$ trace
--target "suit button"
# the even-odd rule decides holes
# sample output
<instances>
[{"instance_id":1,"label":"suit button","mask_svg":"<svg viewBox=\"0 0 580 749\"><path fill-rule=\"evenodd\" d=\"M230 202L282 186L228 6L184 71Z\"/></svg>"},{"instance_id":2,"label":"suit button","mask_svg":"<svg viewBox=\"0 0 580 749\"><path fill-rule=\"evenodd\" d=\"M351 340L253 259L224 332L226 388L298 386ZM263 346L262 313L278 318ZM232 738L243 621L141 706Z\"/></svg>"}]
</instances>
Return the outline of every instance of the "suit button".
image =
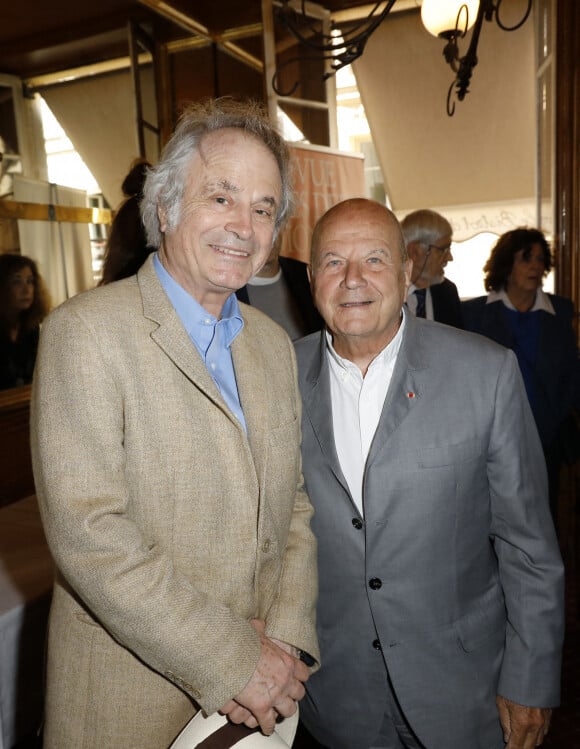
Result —
<instances>
[{"instance_id":1,"label":"suit button","mask_svg":"<svg viewBox=\"0 0 580 749\"><path fill-rule=\"evenodd\" d=\"M369 585L372 590L377 590L381 588L382 586L382 581L378 578L371 578L369 582Z\"/></svg>"},{"instance_id":2,"label":"suit button","mask_svg":"<svg viewBox=\"0 0 580 749\"><path fill-rule=\"evenodd\" d=\"M270 552L271 548L271 542L268 538L263 542L262 546L262 550L264 554L268 554Z\"/></svg>"},{"instance_id":3,"label":"suit button","mask_svg":"<svg viewBox=\"0 0 580 749\"><path fill-rule=\"evenodd\" d=\"M362 529L363 525L362 521L358 518L357 519L356 517L352 519L352 524L354 528L358 530Z\"/></svg>"},{"instance_id":4,"label":"suit button","mask_svg":"<svg viewBox=\"0 0 580 749\"><path fill-rule=\"evenodd\" d=\"M374 641L373 639L372 645L374 649L379 651L382 649L381 646L379 639L375 639Z\"/></svg>"}]
</instances>

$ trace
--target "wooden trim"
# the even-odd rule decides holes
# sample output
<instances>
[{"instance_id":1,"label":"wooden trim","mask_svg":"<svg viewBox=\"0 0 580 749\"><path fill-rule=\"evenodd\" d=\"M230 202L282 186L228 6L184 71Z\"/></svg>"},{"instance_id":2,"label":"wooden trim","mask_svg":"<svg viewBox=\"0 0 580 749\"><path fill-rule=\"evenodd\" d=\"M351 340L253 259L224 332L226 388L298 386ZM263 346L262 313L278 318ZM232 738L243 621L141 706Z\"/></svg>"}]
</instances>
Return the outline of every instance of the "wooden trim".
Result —
<instances>
[{"instance_id":1,"label":"wooden trim","mask_svg":"<svg viewBox=\"0 0 580 749\"><path fill-rule=\"evenodd\" d=\"M31 391L31 385L26 385L24 386L18 387L6 390L0 390L0 415L11 411L29 407Z\"/></svg>"},{"instance_id":2,"label":"wooden trim","mask_svg":"<svg viewBox=\"0 0 580 749\"><path fill-rule=\"evenodd\" d=\"M107 209L75 207L71 206L33 203L17 201L0 200L0 219L13 219L34 220L94 224L111 224L113 219L113 212Z\"/></svg>"},{"instance_id":3,"label":"wooden trim","mask_svg":"<svg viewBox=\"0 0 580 749\"><path fill-rule=\"evenodd\" d=\"M580 7L575 0L557 0L556 5L556 106L555 161L555 203L554 238L556 261L556 292L572 299L577 310L580 302L579 273L580 241L580 91L579 83L580 67L576 42L580 35Z\"/></svg>"}]
</instances>

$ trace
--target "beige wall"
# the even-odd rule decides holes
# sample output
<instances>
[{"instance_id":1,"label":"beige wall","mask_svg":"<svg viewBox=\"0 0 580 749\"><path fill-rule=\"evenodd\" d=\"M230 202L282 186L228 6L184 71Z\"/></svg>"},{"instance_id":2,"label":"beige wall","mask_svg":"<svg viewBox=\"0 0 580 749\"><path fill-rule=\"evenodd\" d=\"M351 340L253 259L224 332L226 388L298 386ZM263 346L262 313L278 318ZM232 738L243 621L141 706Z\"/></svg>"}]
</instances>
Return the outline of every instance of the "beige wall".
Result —
<instances>
[{"instance_id":1,"label":"beige wall","mask_svg":"<svg viewBox=\"0 0 580 749\"><path fill-rule=\"evenodd\" d=\"M447 117L446 96L454 75L442 56L443 42L425 32L418 12L391 14L370 39L364 54L353 66L385 179L385 187L395 210L405 212L418 208L534 199L536 138L534 42L533 20L531 16L521 29L512 33L501 31L494 23L484 22L478 50L479 63L474 72L469 92L464 102L457 102L454 117ZM468 36L460 44L460 54L465 54L469 40Z\"/></svg>"}]
</instances>

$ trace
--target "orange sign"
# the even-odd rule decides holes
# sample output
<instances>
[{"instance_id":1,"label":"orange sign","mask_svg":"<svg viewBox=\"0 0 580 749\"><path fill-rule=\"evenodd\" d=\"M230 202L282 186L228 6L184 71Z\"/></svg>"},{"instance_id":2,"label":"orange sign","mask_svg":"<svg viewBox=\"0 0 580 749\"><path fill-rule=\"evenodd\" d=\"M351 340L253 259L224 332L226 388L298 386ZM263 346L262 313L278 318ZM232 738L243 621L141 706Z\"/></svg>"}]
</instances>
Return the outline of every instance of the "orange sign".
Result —
<instances>
[{"instance_id":1,"label":"orange sign","mask_svg":"<svg viewBox=\"0 0 580 749\"><path fill-rule=\"evenodd\" d=\"M296 201L295 212L281 238L280 254L309 263L311 234L316 222L329 207L345 199L365 196L364 159L362 155L338 152L322 147L309 146L301 144L290 144L293 158Z\"/></svg>"}]
</instances>

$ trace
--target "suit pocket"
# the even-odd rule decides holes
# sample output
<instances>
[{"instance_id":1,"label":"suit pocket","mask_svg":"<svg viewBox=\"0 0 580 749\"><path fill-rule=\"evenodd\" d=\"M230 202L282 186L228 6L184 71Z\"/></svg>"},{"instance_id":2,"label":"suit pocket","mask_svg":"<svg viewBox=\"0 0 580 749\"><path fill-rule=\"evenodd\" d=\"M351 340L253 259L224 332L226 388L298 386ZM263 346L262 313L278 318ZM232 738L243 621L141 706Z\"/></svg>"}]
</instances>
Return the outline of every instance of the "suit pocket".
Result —
<instances>
[{"instance_id":1,"label":"suit pocket","mask_svg":"<svg viewBox=\"0 0 580 749\"><path fill-rule=\"evenodd\" d=\"M298 421L296 417L278 426L271 429L268 437L269 443L272 447L287 447L296 443L298 432Z\"/></svg>"},{"instance_id":2,"label":"suit pocket","mask_svg":"<svg viewBox=\"0 0 580 749\"><path fill-rule=\"evenodd\" d=\"M503 640L505 635L506 612L503 597L496 597L487 604L481 604L476 611L471 612L455 622L455 626L461 646L465 652L471 652L482 646L491 639L497 637Z\"/></svg>"},{"instance_id":3,"label":"suit pocket","mask_svg":"<svg viewBox=\"0 0 580 749\"><path fill-rule=\"evenodd\" d=\"M91 626L102 630L102 627L91 615L84 611L79 611L75 613L75 618L80 622Z\"/></svg>"},{"instance_id":4,"label":"suit pocket","mask_svg":"<svg viewBox=\"0 0 580 749\"><path fill-rule=\"evenodd\" d=\"M460 443L444 445L437 447L421 449L418 453L418 463L421 468L432 468L448 466L472 460L476 460L480 458L482 450L480 441L476 440L468 440Z\"/></svg>"}]
</instances>

